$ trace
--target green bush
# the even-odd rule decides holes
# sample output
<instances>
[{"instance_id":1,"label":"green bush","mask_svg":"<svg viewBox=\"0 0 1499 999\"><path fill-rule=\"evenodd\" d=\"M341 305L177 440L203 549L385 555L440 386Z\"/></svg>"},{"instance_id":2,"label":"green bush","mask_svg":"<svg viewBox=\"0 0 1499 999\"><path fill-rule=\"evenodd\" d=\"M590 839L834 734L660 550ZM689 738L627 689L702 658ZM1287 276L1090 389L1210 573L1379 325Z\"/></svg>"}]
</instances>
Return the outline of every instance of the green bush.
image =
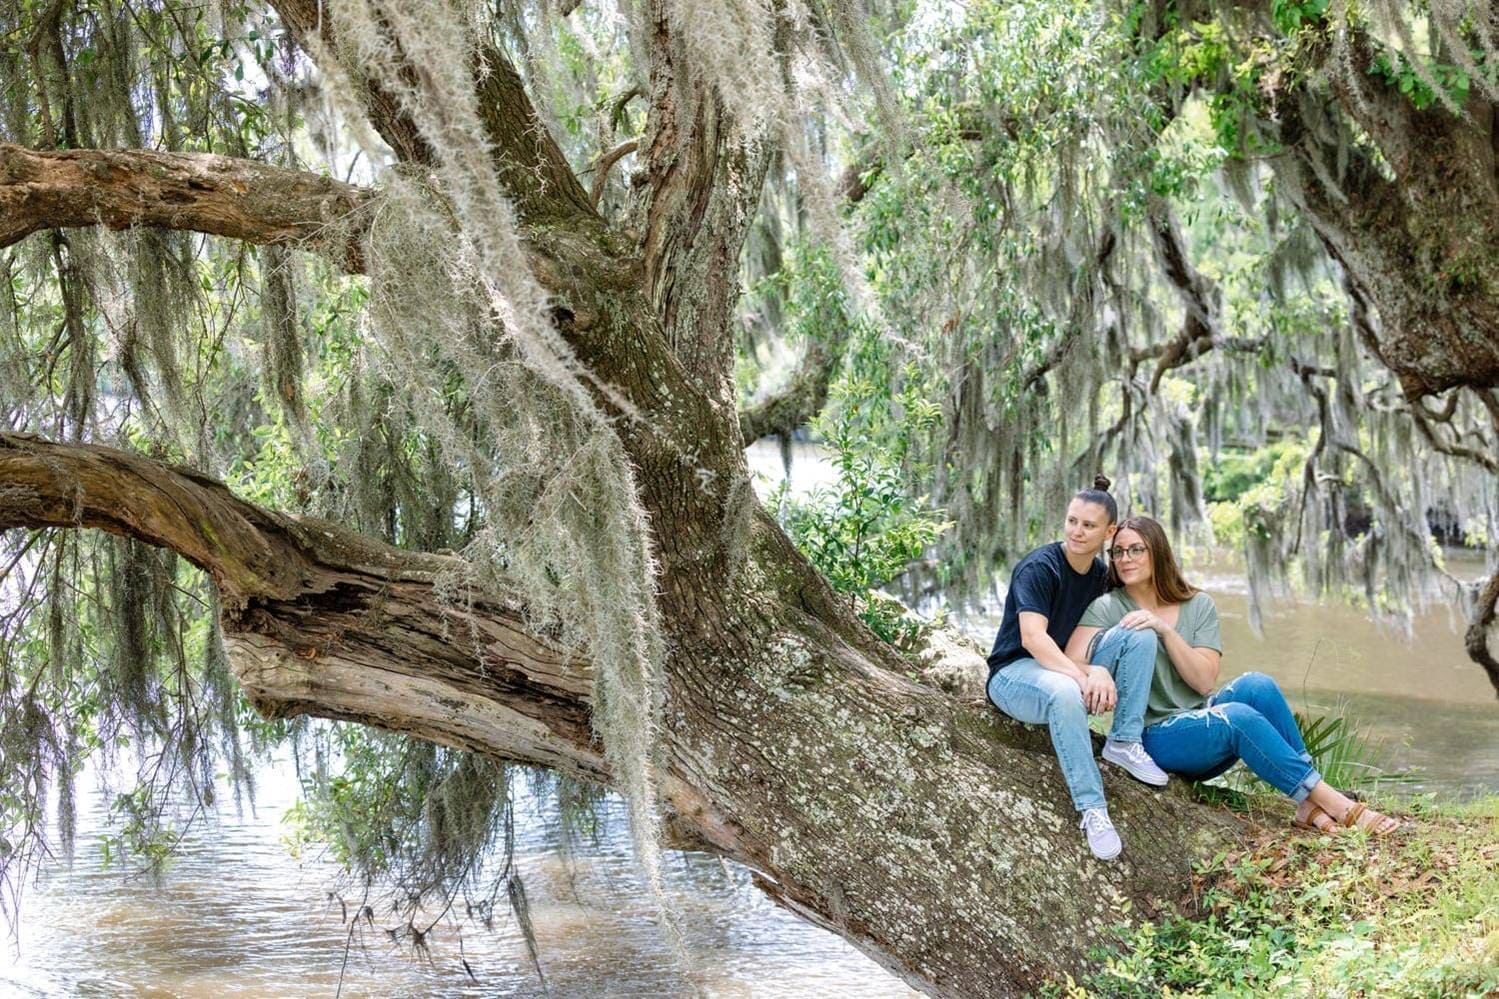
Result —
<instances>
[{"instance_id":1,"label":"green bush","mask_svg":"<svg viewBox=\"0 0 1499 999\"><path fill-rule=\"evenodd\" d=\"M1298 472L1305 457L1306 443L1300 440L1285 440L1271 443L1251 451L1222 451L1216 460L1206 465L1203 477L1203 493L1206 501L1213 503L1238 501L1254 487L1282 479L1289 473Z\"/></svg>"},{"instance_id":2,"label":"green bush","mask_svg":"<svg viewBox=\"0 0 1499 999\"><path fill-rule=\"evenodd\" d=\"M909 499L899 462L881 451L855 424L856 408L841 415L827 441L839 476L831 486L818 488L803 498L793 498L783 488L772 500L783 526L795 544L827 578L837 592L847 595L865 623L882 639L903 648L916 642L925 623L897 601L876 591L904 573L949 525L941 511L930 506L925 496Z\"/></svg>"}]
</instances>

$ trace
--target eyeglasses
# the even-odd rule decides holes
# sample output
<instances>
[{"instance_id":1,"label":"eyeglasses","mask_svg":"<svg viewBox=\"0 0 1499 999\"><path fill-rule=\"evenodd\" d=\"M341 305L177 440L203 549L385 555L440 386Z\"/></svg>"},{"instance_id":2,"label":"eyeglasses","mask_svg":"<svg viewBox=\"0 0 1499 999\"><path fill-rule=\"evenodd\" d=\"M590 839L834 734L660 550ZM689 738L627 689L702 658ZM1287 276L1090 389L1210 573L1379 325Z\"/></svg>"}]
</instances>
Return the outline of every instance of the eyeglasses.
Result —
<instances>
[{"instance_id":1,"label":"eyeglasses","mask_svg":"<svg viewBox=\"0 0 1499 999\"><path fill-rule=\"evenodd\" d=\"M1117 546L1108 549L1108 553L1111 558L1115 560L1121 560L1128 559L1133 560L1142 557L1148 550L1147 546L1136 544L1126 548Z\"/></svg>"}]
</instances>

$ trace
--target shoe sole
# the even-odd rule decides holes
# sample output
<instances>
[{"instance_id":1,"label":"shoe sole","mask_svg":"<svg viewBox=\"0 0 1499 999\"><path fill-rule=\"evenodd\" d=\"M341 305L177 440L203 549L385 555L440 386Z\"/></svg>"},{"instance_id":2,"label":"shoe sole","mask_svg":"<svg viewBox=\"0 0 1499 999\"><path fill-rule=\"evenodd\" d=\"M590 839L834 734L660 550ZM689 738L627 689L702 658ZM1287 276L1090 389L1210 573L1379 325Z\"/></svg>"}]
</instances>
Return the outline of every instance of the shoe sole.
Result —
<instances>
[{"instance_id":1,"label":"shoe sole","mask_svg":"<svg viewBox=\"0 0 1499 999\"><path fill-rule=\"evenodd\" d=\"M1123 770L1138 781L1152 787L1165 787L1169 782L1169 775L1163 775L1161 779L1155 779L1148 775L1143 775L1137 771L1129 764L1105 755L1100 755L1103 760Z\"/></svg>"}]
</instances>

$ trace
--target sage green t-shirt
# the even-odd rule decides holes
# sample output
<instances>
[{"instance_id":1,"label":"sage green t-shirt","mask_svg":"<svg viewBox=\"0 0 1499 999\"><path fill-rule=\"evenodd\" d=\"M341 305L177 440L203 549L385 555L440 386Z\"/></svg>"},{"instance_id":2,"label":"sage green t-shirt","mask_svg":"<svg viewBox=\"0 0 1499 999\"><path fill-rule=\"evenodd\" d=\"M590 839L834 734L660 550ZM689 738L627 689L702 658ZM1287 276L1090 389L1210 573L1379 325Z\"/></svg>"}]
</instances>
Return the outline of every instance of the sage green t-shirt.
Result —
<instances>
[{"instance_id":1,"label":"sage green t-shirt","mask_svg":"<svg viewBox=\"0 0 1499 999\"><path fill-rule=\"evenodd\" d=\"M1144 720L1148 726L1180 712L1205 707L1206 697L1195 690L1178 674L1162 643L1157 652L1153 678ZM1219 617L1214 602L1207 593L1200 591L1181 605L1175 629L1188 645L1195 648L1207 648L1221 652ZM1117 589L1095 599L1083 614L1078 626L1106 628L1116 625L1124 616L1139 607L1122 589Z\"/></svg>"}]
</instances>

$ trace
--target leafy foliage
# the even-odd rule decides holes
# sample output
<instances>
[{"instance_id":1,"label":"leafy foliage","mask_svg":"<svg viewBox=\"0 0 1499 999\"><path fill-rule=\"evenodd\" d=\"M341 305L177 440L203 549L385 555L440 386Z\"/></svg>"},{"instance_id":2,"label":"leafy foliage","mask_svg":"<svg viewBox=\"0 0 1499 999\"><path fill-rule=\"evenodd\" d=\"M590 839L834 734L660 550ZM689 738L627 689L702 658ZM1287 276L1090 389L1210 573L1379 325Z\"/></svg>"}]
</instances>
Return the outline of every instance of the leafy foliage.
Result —
<instances>
[{"instance_id":1,"label":"leafy foliage","mask_svg":"<svg viewBox=\"0 0 1499 999\"><path fill-rule=\"evenodd\" d=\"M1474 806L1421 810L1390 840L1376 840L1359 833L1293 838L1275 831L1245 850L1220 854L1203 866L1195 885L1200 919L1181 914L1121 928L1119 947L1098 955L1102 968L1082 982L1048 987L1047 994L1130 996L1251 994L1324 994L1331 983L1347 994L1403 996L1485 995L1499 985L1499 957L1492 942L1499 926L1491 901L1499 887L1499 868L1493 863L1496 822L1494 799Z\"/></svg>"},{"instance_id":2,"label":"leafy foliage","mask_svg":"<svg viewBox=\"0 0 1499 999\"><path fill-rule=\"evenodd\" d=\"M838 475L834 485L816 488L804 498L793 498L783 490L774 500L787 533L839 593L847 594L866 624L885 641L902 647L917 640L923 624L897 601L881 598L874 592L904 574L948 526L923 496L912 501L907 495L899 455L883 456L876 451L869 436L855 427L860 410L856 404L842 411L827 440Z\"/></svg>"}]
</instances>

